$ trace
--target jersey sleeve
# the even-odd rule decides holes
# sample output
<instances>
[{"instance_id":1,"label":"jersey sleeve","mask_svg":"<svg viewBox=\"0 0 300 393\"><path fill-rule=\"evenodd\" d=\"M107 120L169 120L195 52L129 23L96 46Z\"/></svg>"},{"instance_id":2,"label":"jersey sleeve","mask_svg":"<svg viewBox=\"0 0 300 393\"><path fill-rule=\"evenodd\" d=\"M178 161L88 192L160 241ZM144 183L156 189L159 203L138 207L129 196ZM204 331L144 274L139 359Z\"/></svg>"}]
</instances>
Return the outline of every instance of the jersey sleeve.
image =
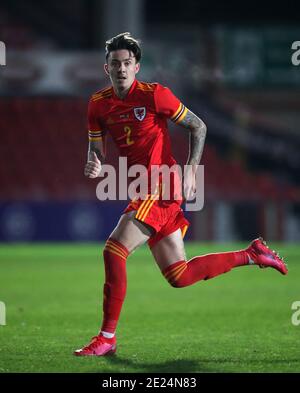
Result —
<instances>
[{"instance_id":1,"label":"jersey sleeve","mask_svg":"<svg viewBox=\"0 0 300 393\"><path fill-rule=\"evenodd\" d=\"M89 141L98 141L102 139L105 134L105 133L100 123L100 119L97 113L97 109L93 100L90 100L88 107L88 116L87 120L88 134Z\"/></svg>"},{"instance_id":2,"label":"jersey sleeve","mask_svg":"<svg viewBox=\"0 0 300 393\"><path fill-rule=\"evenodd\" d=\"M185 116L187 112L187 109L180 101L172 92L169 88L162 86L158 84L156 90L155 88L154 97L155 105L157 113L166 117L177 123L181 121Z\"/></svg>"}]
</instances>

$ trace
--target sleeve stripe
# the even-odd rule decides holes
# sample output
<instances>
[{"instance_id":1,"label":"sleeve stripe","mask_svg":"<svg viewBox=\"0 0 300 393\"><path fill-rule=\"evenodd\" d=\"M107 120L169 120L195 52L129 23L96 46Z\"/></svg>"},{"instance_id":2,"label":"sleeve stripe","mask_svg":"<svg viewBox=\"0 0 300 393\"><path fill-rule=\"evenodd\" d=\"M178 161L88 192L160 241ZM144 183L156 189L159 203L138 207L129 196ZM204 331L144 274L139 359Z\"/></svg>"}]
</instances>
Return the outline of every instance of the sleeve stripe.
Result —
<instances>
[{"instance_id":1,"label":"sleeve stripe","mask_svg":"<svg viewBox=\"0 0 300 393\"><path fill-rule=\"evenodd\" d=\"M177 122L177 121L181 116L183 113L185 109L185 105L184 107L183 103L181 109L176 116L171 119L172 121Z\"/></svg>"},{"instance_id":2,"label":"sleeve stripe","mask_svg":"<svg viewBox=\"0 0 300 393\"><path fill-rule=\"evenodd\" d=\"M93 93L93 97L95 97L106 93L111 91L111 87L106 87L108 88L105 88L101 90L100 91L95 93L94 95Z\"/></svg>"},{"instance_id":3,"label":"sleeve stripe","mask_svg":"<svg viewBox=\"0 0 300 393\"><path fill-rule=\"evenodd\" d=\"M185 107L184 106L184 110L182 114L180 114L180 116L176 119L173 120L177 123L183 120L186 115L188 111L189 110Z\"/></svg>"},{"instance_id":4,"label":"sleeve stripe","mask_svg":"<svg viewBox=\"0 0 300 393\"><path fill-rule=\"evenodd\" d=\"M94 102L101 99L107 98L111 98L112 96L111 92L105 92L107 93L100 94L96 96L94 96L92 97L92 101L94 101Z\"/></svg>"},{"instance_id":5,"label":"sleeve stripe","mask_svg":"<svg viewBox=\"0 0 300 393\"><path fill-rule=\"evenodd\" d=\"M99 141L103 138L101 137L90 137L89 135L89 141Z\"/></svg>"},{"instance_id":6,"label":"sleeve stripe","mask_svg":"<svg viewBox=\"0 0 300 393\"><path fill-rule=\"evenodd\" d=\"M104 132L101 130L97 130L95 131L89 130L89 132L88 130L89 134L96 134Z\"/></svg>"},{"instance_id":7,"label":"sleeve stripe","mask_svg":"<svg viewBox=\"0 0 300 393\"><path fill-rule=\"evenodd\" d=\"M89 141L97 141L101 140L104 135L104 131L99 130L97 131L93 131L89 130L88 133Z\"/></svg>"},{"instance_id":8,"label":"sleeve stripe","mask_svg":"<svg viewBox=\"0 0 300 393\"><path fill-rule=\"evenodd\" d=\"M94 134L89 133L89 136L92 137L101 137L102 135L102 133L92 133Z\"/></svg>"},{"instance_id":9,"label":"sleeve stripe","mask_svg":"<svg viewBox=\"0 0 300 393\"><path fill-rule=\"evenodd\" d=\"M174 119L178 114L181 110L183 105L181 104L183 103L180 103L178 108L174 114L173 115L172 117L171 115L171 120L175 120Z\"/></svg>"}]
</instances>

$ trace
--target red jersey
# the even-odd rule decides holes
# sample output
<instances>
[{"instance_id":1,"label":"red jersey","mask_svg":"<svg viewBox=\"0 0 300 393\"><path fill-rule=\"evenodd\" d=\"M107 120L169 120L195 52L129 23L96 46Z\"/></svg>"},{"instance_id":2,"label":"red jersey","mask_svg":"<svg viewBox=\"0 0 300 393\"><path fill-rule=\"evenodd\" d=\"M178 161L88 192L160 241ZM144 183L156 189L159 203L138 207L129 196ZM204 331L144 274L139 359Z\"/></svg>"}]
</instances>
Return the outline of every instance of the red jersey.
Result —
<instances>
[{"instance_id":1,"label":"red jersey","mask_svg":"<svg viewBox=\"0 0 300 393\"><path fill-rule=\"evenodd\" d=\"M176 163L172 155L170 138L167 123L167 119L171 119L176 122L180 121L185 117L187 110L177 97L167 88L157 83L146 83L135 80L132 85L127 95L124 99L120 99L115 93L112 87L100 90L91 97L88 110L88 118L89 140L94 141L99 140L108 132L112 137L119 150L120 156L127 157L129 166L136 164L140 164L146 166L149 170L152 165L159 165L164 164L171 166Z\"/></svg>"}]
</instances>

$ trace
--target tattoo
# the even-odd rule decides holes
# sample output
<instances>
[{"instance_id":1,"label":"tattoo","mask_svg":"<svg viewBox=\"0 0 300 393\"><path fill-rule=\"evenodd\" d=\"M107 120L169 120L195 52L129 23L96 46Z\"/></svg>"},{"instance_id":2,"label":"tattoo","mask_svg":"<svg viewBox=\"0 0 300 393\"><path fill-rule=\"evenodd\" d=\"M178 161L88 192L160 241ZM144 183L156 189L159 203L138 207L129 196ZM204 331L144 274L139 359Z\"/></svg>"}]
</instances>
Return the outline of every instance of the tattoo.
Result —
<instances>
[{"instance_id":1,"label":"tattoo","mask_svg":"<svg viewBox=\"0 0 300 393\"><path fill-rule=\"evenodd\" d=\"M91 158L89 156L91 152L95 152L97 156L101 163L103 163L105 159L104 149L103 142L101 141L93 142L95 141L90 141L89 143L88 160Z\"/></svg>"},{"instance_id":2,"label":"tattoo","mask_svg":"<svg viewBox=\"0 0 300 393\"><path fill-rule=\"evenodd\" d=\"M206 126L203 121L190 111L188 110L187 114L182 121L178 124L190 130L189 151L189 155L187 163L189 165L199 164L202 156L205 141L206 133Z\"/></svg>"}]
</instances>

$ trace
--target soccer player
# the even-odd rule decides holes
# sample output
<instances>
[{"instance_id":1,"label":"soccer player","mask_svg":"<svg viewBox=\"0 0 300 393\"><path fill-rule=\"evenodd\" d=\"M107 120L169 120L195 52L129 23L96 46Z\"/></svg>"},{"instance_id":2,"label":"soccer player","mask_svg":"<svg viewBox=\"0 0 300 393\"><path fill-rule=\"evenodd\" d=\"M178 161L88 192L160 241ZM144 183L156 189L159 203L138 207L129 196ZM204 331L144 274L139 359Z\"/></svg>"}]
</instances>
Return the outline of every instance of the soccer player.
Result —
<instances>
[{"instance_id":1,"label":"soccer player","mask_svg":"<svg viewBox=\"0 0 300 393\"><path fill-rule=\"evenodd\" d=\"M206 127L203 121L188 109L168 88L156 83L145 83L137 80L136 76L140 68L141 52L140 43L127 32L116 36L106 42L106 63L104 67L112 86L101 90L92 96L88 108L89 146L87 163L84 170L85 177L98 178L106 155L105 146L106 133L110 134L119 150L120 156L127 157L129 166L136 164L145 165L149 171L153 165L166 165L171 166L176 163L172 155L167 122L168 118L190 132L189 155L187 162L189 168L184 178L184 194L187 200L194 194L196 185L195 174L202 155L206 133ZM78 356L92 355L101 356L112 354L116 351L116 328L126 292L126 259L136 249L147 241L155 260L165 278L173 287L180 288L191 285L201 280L207 280L229 271L235 267L246 265L255 265L274 268L283 274L287 274L287 269L283 261L275 252L270 250L262 239L256 239L244 250L197 256L187 261L184 248L183 237L189 223L186 219L181 208L182 199L162 200L161 183L155 193L131 201L122 215L117 225L106 242L103 252L105 271L105 280L103 292L103 320L99 334L94 337L88 345L73 352Z\"/></svg>"}]
</instances>

